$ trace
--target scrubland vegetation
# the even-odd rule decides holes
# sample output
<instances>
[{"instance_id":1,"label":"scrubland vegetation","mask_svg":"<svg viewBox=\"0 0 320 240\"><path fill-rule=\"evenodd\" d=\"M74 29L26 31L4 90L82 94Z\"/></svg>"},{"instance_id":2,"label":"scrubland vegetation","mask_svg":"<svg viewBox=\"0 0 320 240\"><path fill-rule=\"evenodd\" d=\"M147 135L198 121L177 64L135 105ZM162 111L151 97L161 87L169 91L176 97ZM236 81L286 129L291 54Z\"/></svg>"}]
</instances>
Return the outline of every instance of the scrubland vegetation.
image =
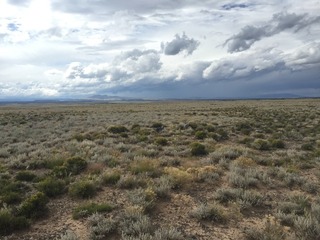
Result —
<instances>
[{"instance_id":1,"label":"scrubland vegetation","mask_svg":"<svg viewBox=\"0 0 320 240\"><path fill-rule=\"evenodd\" d=\"M320 237L320 99L301 100L245 101L206 101L84 104L4 105L0 107L0 238L8 239L142 239L170 240L195 239L252 239L256 240L299 239L314 240Z\"/></svg>"}]
</instances>

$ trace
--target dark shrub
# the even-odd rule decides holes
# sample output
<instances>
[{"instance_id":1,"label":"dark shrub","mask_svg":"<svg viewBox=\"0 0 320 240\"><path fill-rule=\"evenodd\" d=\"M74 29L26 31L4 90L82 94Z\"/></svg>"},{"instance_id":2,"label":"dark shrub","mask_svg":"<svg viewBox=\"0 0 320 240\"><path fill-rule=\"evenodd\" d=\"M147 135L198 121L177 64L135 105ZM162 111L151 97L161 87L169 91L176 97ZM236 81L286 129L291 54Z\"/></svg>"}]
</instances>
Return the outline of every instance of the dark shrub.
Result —
<instances>
[{"instance_id":1,"label":"dark shrub","mask_svg":"<svg viewBox=\"0 0 320 240\"><path fill-rule=\"evenodd\" d=\"M285 143L281 140L277 139L273 139L269 142L271 143L271 147L276 148L282 149L285 148Z\"/></svg>"},{"instance_id":2,"label":"dark shrub","mask_svg":"<svg viewBox=\"0 0 320 240\"><path fill-rule=\"evenodd\" d=\"M305 151L313 151L314 148L312 143L304 143L306 144L302 144L301 149Z\"/></svg>"},{"instance_id":3,"label":"dark shrub","mask_svg":"<svg viewBox=\"0 0 320 240\"><path fill-rule=\"evenodd\" d=\"M121 176L120 172L116 171L109 171L111 172L106 172L102 177L103 183L109 185L114 185L119 181Z\"/></svg>"},{"instance_id":4,"label":"dark shrub","mask_svg":"<svg viewBox=\"0 0 320 240\"><path fill-rule=\"evenodd\" d=\"M255 139L257 140L253 140L255 141L251 144L254 149L260 150L265 151L263 150L268 150L270 149L270 145L268 141L261 139Z\"/></svg>"},{"instance_id":5,"label":"dark shrub","mask_svg":"<svg viewBox=\"0 0 320 240\"><path fill-rule=\"evenodd\" d=\"M168 140L165 138L159 138L158 139L157 138L155 142L157 145L164 146L168 145Z\"/></svg>"},{"instance_id":6,"label":"dark shrub","mask_svg":"<svg viewBox=\"0 0 320 240\"><path fill-rule=\"evenodd\" d=\"M194 156L202 156L207 154L208 153L204 145L199 143L193 143L191 146L191 154Z\"/></svg>"},{"instance_id":7,"label":"dark shrub","mask_svg":"<svg viewBox=\"0 0 320 240\"><path fill-rule=\"evenodd\" d=\"M69 193L72 197L81 198L88 198L93 197L96 193L97 190L93 182L89 181L80 181L73 184L69 187Z\"/></svg>"},{"instance_id":8,"label":"dark shrub","mask_svg":"<svg viewBox=\"0 0 320 240\"><path fill-rule=\"evenodd\" d=\"M24 229L28 227L29 227L29 223L27 219L24 217L17 217L13 215L12 214L12 213L5 209L1 209L3 210L0 210L0 236L3 236L8 235L14 232L15 231Z\"/></svg>"},{"instance_id":9,"label":"dark shrub","mask_svg":"<svg viewBox=\"0 0 320 240\"><path fill-rule=\"evenodd\" d=\"M151 127L158 132L162 131L163 130L165 126L161 123L157 122L158 123L153 123Z\"/></svg>"},{"instance_id":10,"label":"dark shrub","mask_svg":"<svg viewBox=\"0 0 320 240\"><path fill-rule=\"evenodd\" d=\"M86 204L79 206L73 210L72 216L75 220L76 219L87 217L95 213L108 212L112 211L113 207L110 205L106 203L101 204L93 203L90 203Z\"/></svg>"},{"instance_id":11,"label":"dark shrub","mask_svg":"<svg viewBox=\"0 0 320 240\"><path fill-rule=\"evenodd\" d=\"M39 190L44 193L49 197L54 197L63 194L65 191L65 182L62 180L51 177L49 177L40 182L39 181L38 188Z\"/></svg>"},{"instance_id":12,"label":"dark shrub","mask_svg":"<svg viewBox=\"0 0 320 240\"><path fill-rule=\"evenodd\" d=\"M33 173L29 171L21 171L17 173L16 178L16 179L21 181L25 181L29 182L34 180L34 179L38 176Z\"/></svg>"},{"instance_id":13,"label":"dark shrub","mask_svg":"<svg viewBox=\"0 0 320 240\"><path fill-rule=\"evenodd\" d=\"M0 199L5 203L8 204L15 204L20 203L22 199L22 195L21 193L13 192L8 192L4 194L3 195Z\"/></svg>"},{"instance_id":14,"label":"dark shrub","mask_svg":"<svg viewBox=\"0 0 320 240\"><path fill-rule=\"evenodd\" d=\"M126 127L119 125L117 126L112 126L108 128L108 131L114 134L118 134L128 132L128 129Z\"/></svg>"},{"instance_id":15,"label":"dark shrub","mask_svg":"<svg viewBox=\"0 0 320 240\"><path fill-rule=\"evenodd\" d=\"M47 206L48 200L47 196L43 193L41 192L39 192L31 196L24 201L23 201L21 206L18 211L19 213L19 215L24 216L28 218L31 218L36 219L46 215L48 210Z\"/></svg>"},{"instance_id":16,"label":"dark shrub","mask_svg":"<svg viewBox=\"0 0 320 240\"><path fill-rule=\"evenodd\" d=\"M78 174L83 171L86 167L87 166L87 162L83 159L79 157L74 157L67 159L64 165L69 173L74 174Z\"/></svg>"},{"instance_id":17,"label":"dark shrub","mask_svg":"<svg viewBox=\"0 0 320 240\"><path fill-rule=\"evenodd\" d=\"M198 139L205 139L207 136L206 132L202 131L198 131L195 133L195 137Z\"/></svg>"}]
</instances>

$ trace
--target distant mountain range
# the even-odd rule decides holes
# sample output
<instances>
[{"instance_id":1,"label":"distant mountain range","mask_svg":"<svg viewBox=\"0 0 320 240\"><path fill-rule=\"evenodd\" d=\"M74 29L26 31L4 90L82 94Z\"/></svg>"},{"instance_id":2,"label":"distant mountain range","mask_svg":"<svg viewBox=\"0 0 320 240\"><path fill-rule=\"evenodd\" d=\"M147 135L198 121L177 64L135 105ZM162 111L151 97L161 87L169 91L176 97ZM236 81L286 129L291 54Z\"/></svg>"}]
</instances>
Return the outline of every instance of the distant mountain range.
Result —
<instances>
[{"instance_id":1,"label":"distant mountain range","mask_svg":"<svg viewBox=\"0 0 320 240\"><path fill-rule=\"evenodd\" d=\"M176 98L154 99L148 99L140 98L124 97L112 95L93 95L88 97L78 98L29 98L31 97L25 98L12 98L0 99L0 103L4 104L7 103L66 103L71 102L69 103L76 102L118 102L141 101L164 101L169 100L173 101L192 100L244 100L249 99L247 100L254 99L291 99L308 98L306 97L294 94L280 93L275 94L263 94L254 96L246 97L228 97L222 98L224 97L213 98L215 97L209 98L195 98L197 97L189 98Z\"/></svg>"}]
</instances>

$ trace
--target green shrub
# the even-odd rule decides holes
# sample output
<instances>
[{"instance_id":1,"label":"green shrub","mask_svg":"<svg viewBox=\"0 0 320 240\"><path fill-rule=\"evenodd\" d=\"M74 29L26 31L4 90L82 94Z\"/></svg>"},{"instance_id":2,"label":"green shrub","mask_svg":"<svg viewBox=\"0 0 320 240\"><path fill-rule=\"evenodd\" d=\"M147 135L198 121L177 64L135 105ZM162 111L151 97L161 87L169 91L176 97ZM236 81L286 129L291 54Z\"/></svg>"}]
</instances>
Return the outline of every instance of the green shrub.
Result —
<instances>
[{"instance_id":1,"label":"green shrub","mask_svg":"<svg viewBox=\"0 0 320 240\"><path fill-rule=\"evenodd\" d=\"M221 203L227 203L231 201L235 201L237 199L241 196L242 190L240 189L230 189L222 188L217 190L214 195L215 199Z\"/></svg>"},{"instance_id":2,"label":"green shrub","mask_svg":"<svg viewBox=\"0 0 320 240\"><path fill-rule=\"evenodd\" d=\"M197 131L195 134L195 136L196 138L201 140L206 138L207 136L206 132L202 131Z\"/></svg>"},{"instance_id":3,"label":"green shrub","mask_svg":"<svg viewBox=\"0 0 320 240\"><path fill-rule=\"evenodd\" d=\"M268 150L270 149L270 145L268 141L261 139L255 139L251 145L254 149L261 150L263 151Z\"/></svg>"},{"instance_id":4,"label":"green shrub","mask_svg":"<svg viewBox=\"0 0 320 240\"><path fill-rule=\"evenodd\" d=\"M120 180L117 182L117 186L120 188L125 189L130 189L140 187L144 187L146 184L146 182L137 178L136 176L128 175L126 176L121 176Z\"/></svg>"},{"instance_id":5,"label":"green shrub","mask_svg":"<svg viewBox=\"0 0 320 240\"><path fill-rule=\"evenodd\" d=\"M17 180L30 182L34 180L34 179L38 176L33 173L29 171L21 171L19 172L18 172L15 178L17 179Z\"/></svg>"},{"instance_id":6,"label":"green shrub","mask_svg":"<svg viewBox=\"0 0 320 240\"><path fill-rule=\"evenodd\" d=\"M242 122L244 123L240 123L236 124L236 129L242 133L246 135L249 135L252 130L251 124L248 122Z\"/></svg>"},{"instance_id":7,"label":"green shrub","mask_svg":"<svg viewBox=\"0 0 320 240\"><path fill-rule=\"evenodd\" d=\"M108 128L108 131L114 134L119 134L123 133L128 132L128 129L126 127L119 125L115 126L112 126Z\"/></svg>"},{"instance_id":8,"label":"green shrub","mask_svg":"<svg viewBox=\"0 0 320 240\"><path fill-rule=\"evenodd\" d=\"M59 178L64 178L70 175L69 174L69 173L66 167L67 166L57 166L55 167L54 167L52 171L52 175Z\"/></svg>"},{"instance_id":9,"label":"green shrub","mask_svg":"<svg viewBox=\"0 0 320 240\"><path fill-rule=\"evenodd\" d=\"M86 203L88 204L81 205L77 207L73 210L72 215L73 219L77 219L87 217L95 213L109 212L112 211L113 207L109 204L105 203L101 204L93 203Z\"/></svg>"},{"instance_id":10,"label":"green shrub","mask_svg":"<svg viewBox=\"0 0 320 240\"><path fill-rule=\"evenodd\" d=\"M21 202L22 200L22 195L21 193L13 192L8 192L4 194L0 198L4 203L9 204L16 204Z\"/></svg>"},{"instance_id":11,"label":"green shrub","mask_svg":"<svg viewBox=\"0 0 320 240\"><path fill-rule=\"evenodd\" d=\"M284 141L277 139L272 139L270 142L272 148L276 148L281 149L285 148L285 144Z\"/></svg>"},{"instance_id":12,"label":"green shrub","mask_svg":"<svg viewBox=\"0 0 320 240\"><path fill-rule=\"evenodd\" d=\"M36 219L42 217L46 215L48 210L47 205L48 201L49 201L47 197L44 193L40 192L37 193L31 196L24 201L22 203L19 209L18 210L20 216L24 216L28 218L31 218Z\"/></svg>"},{"instance_id":13,"label":"green shrub","mask_svg":"<svg viewBox=\"0 0 320 240\"><path fill-rule=\"evenodd\" d=\"M25 217L21 216L14 216L9 210L5 209L1 209L0 212L0 236L3 236L8 235L14 232L15 231L25 229L29 227L29 222Z\"/></svg>"},{"instance_id":14,"label":"green shrub","mask_svg":"<svg viewBox=\"0 0 320 240\"><path fill-rule=\"evenodd\" d=\"M160 175L161 174L160 170L156 165L154 161L150 159L140 159L142 160L137 160L131 163L130 168L131 172L134 174L145 174L152 177L156 177Z\"/></svg>"},{"instance_id":15,"label":"green shrub","mask_svg":"<svg viewBox=\"0 0 320 240\"><path fill-rule=\"evenodd\" d=\"M102 180L104 184L110 185L114 185L120 180L121 176L120 172L115 170L113 170L111 171L105 172L102 176Z\"/></svg>"},{"instance_id":16,"label":"green shrub","mask_svg":"<svg viewBox=\"0 0 320 240\"><path fill-rule=\"evenodd\" d=\"M155 142L157 145L163 146L167 146L168 144L168 140L165 138L157 138Z\"/></svg>"},{"instance_id":17,"label":"green shrub","mask_svg":"<svg viewBox=\"0 0 320 240\"><path fill-rule=\"evenodd\" d=\"M87 166L87 162L83 159L80 157L73 157L68 159L67 159L63 166L65 166L68 173L71 174L78 174L83 171L86 167Z\"/></svg>"},{"instance_id":18,"label":"green shrub","mask_svg":"<svg viewBox=\"0 0 320 240\"><path fill-rule=\"evenodd\" d=\"M46 169L47 168L50 169L54 169L55 167L62 166L64 164L64 160L61 158L57 159L54 159L46 160L44 165Z\"/></svg>"},{"instance_id":19,"label":"green shrub","mask_svg":"<svg viewBox=\"0 0 320 240\"><path fill-rule=\"evenodd\" d=\"M314 149L314 147L312 143L306 143L301 145L301 149L305 151L313 151Z\"/></svg>"},{"instance_id":20,"label":"green shrub","mask_svg":"<svg viewBox=\"0 0 320 240\"><path fill-rule=\"evenodd\" d=\"M226 221L227 220L226 215L223 210L219 205L215 204L201 204L201 205L192 210L190 214L193 217L199 220L208 220L221 223Z\"/></svg>"},{"instance_id":21,"label":"green shrub","mask_svg":"<svg viewBox=\"0 0 320 240\"><path fill-rule=\"evenodd\" d=\"M69 194L73 197L86 199L87 198L93 197L96 194L97 190L97 189L94 183L90 181L84 180L76 182L69 187Z\"/></svg>"},{"instance_id":22,"label":"green shrub","mask_svg":"<svg viewBox=\"0 0 320 240\"><path fill-rule=\"evenodd\" d=\"M161 123L157 122L155 124L154 122L151 126L155 131L159 132L163 130L165 126Z\"/></svg>"},{"instance_id":23,"label":"green shrub","mask_svg":"<svg viewBox=\"0 0 320 240\"><path fill-rule=\"evenodd\" d=\"M204 145L199 143L193 143L191 146L191 154L194 156L202 156L207 154L208 153Z\"/></svg>"},{"instance_id":24,"label":"green shrub","mask_svg":"<svg viewBox=\"0 0 320 240\"><path fill-rule=\"evenodd\" d=\"M39 182L37 186L40 191L44 193L49 197L54 197L60 195L64 193L66 189L65 188L66 186L65 181L61 180L62 179L57 179L53 177L49 177L43 180L44 181Z\"/></svg>"}]
</instances>

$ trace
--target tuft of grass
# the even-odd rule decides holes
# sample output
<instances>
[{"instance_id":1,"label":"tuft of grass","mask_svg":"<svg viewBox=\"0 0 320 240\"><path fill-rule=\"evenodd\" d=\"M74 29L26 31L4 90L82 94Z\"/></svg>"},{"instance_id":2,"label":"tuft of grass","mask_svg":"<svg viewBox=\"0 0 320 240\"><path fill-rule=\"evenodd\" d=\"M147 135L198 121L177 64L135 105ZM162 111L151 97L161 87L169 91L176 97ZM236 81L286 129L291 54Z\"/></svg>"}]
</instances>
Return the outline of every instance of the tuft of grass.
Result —
<instances>
[{"instance_id":1,"label":"tuft of grass","mask_svg":"<svg viewBox=\"0 0 320 240\"><path fill-rule=\"evenodd\" d=\"M238 189L226 189L222 188L224 189L219 189L215 192L214 196L215 200L220 201L218 202L223 203L236 202L240 204L241 209L246 209L252 207L256 207L260 206L263 202L264 198L259 192L255 191Z\"/></svg>"},{"instance_id":2,"label":"tuft of grass","mask_svg":"<svg viewBox=\"0 0 320 240\"><path fill-rule=\"evenodd\" d=\"M108 132L115 134L119 134L128 132L128 129L125 127L121 125L116 125L118 126L112 126L108 128Z\"/></svg>"},{"instance_id":3,"label":"tuft of grass","mask_svg":"<svg viewBox=\"0 0 320 240\"><path fill-rule=\"evenodd\" d=\"M194 156L203 156L208 154L208 153L204 145L200 143L194 142L196 143L192 143L191 146L191 154Z\"/></svg>"},{"instance_id":4,"label":"tuft of grass","mask_svg":"<svg viewBox=\"0 0 320 240\"><path fill-rule=\"evenodd\" d=\"M152 186L153 191L156 193L157 197L162 198L168 198L170 194L170 192L173 187L173 180L170 176L166 175L164 175L157 179L156 178L153 185Z\"/></svg>"},{"instance_id":5,"label":"tuft of grass","mask_svg":"<svg viewBox=\"0 0 320 240\"><path fill-rule=\"evenodd\" d=\"M220 206L215 203L211 204L201 204L192 210L190 213L191 216L199 220L207 220L221 223L226 221L227 219L226 213L224 211L221 206Z\"/></svg>"},{"instance_id":6,"label":"tuft of grass","mask_svg":"<svg viewBox=\"0 0 320 240\"><path fill-rule=\"evenodd\" d=\"M10 234L16 231L25 229L29 227L31 225L25 216L15 216L7 209L0 209L0 236L5 236Z\"/></svg>"},{"instance_id":7,"label":"tuft of grass","mask_svg":"<svg viewBox=\"0 0 320 240\"><path fill-rule=\"evenodd\" d=\"M182 186L187 183L191 182L193 179L193 178L192 174L188 173L188 172L178 168L174 167L166 167L165 166L164 171L172 180L172 183L174 188L178 188Z\"/></svg>"},{"instance_id":8,"label":"tuft of grass","mask_svg":"<svg viewBox=\"0 0 320 240\"><path fill-rule=\"evenodd\" d=\"M37 219L42 217L46 215L48 211L47 204L49 201L48 197L43 193L39 192L35 194L24 200L18 210L18 212L19 216L23 216L27 218Z\"/></svg>"},{"instance_id":9,"label":"tuft of grass","mask_svg":"<svg viewBox=\"0 0 320 240\"><path fill-rule=\"evenodd\" d=\"M306 215L308 216L300 216L295 219L294 224L295 232L296 236L300 239L311 240L320 239L320 222L315 218L311 215Z\"/></svg>"},{"instance_id":10,"label":"tuft of grass","mask_svg":"<svg viewBox=\"0 0 320 240\"><path fill-rule=\"evenodd\" d=\"M255 139L251 144L251 146L255 149L263 151L270 150L270 143L268 141L261 139Z\"/></svg>"},{"instance_id":11,"label":"tuft of grass","mask_svg":"<svg viewBox=\"0 0 320 240\"><path fill-rule=\"evenodd\" d=\"M38 183L37 187L40 191L44 193L49 197L55 197L63 194L66 190L66 184L63 180L52 177L49 177L43 180Z\"/></svg>"},{"instance_id":12,"label":"tuft of grass","mask_svg":"<svg viewBox=\"0 0 320 240\"><path fill-rule=\"evenodd\" d=\"M275 221L273 217L270 217L265 224L265 225L264 229L262 229L250 228L245 230L245 236L247 240L284 240L286 239L286 235L284 230L282 226Z\"/></svg>"},{"instance_id":13,"label":"tuft of grass","mask_svg":"<svg viewBox=\"0 0 320 240\"><path fill-rule=\"evenodd\" d=\"M132 237L138 237L144 234L150 234L154 231L154 227L152 225L149 217L143 214L139 208L133 207L128 207L122 215L120 219L121 219L119 223L119 230L122 234L123 238Z\"/></svg>"},{"instance_id":14,"label":"tuft of grass","mask_svg":"<svg viewBox=\"0 0 320 240\"><path fill-rule=\"evenodd\" d=\"M20 181L32 182L37 176L37 175L32 172L28 171L21 171L19 172L18 172L15 178Z\"/></svg>"},{"instance_id":15,"label":"tuft of grass","mask_svg":"<svg viewBox=\"0 0 320 240\"><path fill-rule=\"evenodd\" d=\"M120 180L121 176L120 172L116 170L108 170L110 171L106 171L102 176L102 182L107 185L113 185L118 184L116 183Z\"/></svg>"},{"instance_id":16,"label":"tuft of grass","mask_svg":"<svg viewBox=\"0 0 320 240\"><path fill-rule=\"evenodd\" d=\"M82 180L72 184L69 188L69 193L72 197L85 199L93 197L96 194L97 190L97 189L94 182L86 180Z\"/></svg>"},{"instance_id":17,"label":"tuft of grass","mask_svg":"<svg viewBox=\"0 0 320 240\"><path fill-rule=\"evenodd\" d=\"M207 136L206 132L204 131L198 131L196 132L195 133L195 137L200 140L202 140L206 138Z\"/></svg>"},{"instance_id":18,"label":"tuft of grass","mask_svg":"<svg viewBox=\"0 0 320 240\"><path fill-rule=\"evenodd\" d=\"M87 217L95 213L111 212L112 211L114 207L111 205L107 203L98 204L96 203L87 203L82 205L81 205L73 209L72 215L73 219L78 219Z\"/></svg>"},{"instance_id":19,"label":"tuft of grass","mask_svg":"<svg viewBox=\"0 0 320 240\"><path fill-rule=\"evenodd\" d=\"M112 218L106 218L100 213L94 213L88 218L89 222L89 225L90 239L94 240L103 239L108 239L109 235L117 231L117 220Z\"/></svg>"},{"instance_id":20,"label":"tuft of grass","mask_svg":"<svg viewBox=\"0 0 320 240\"><path fill-rule=\"evenodd\" d=\"M144 212L149 212L154 206L156 199L156 193L150 188L144 189L141 188L137 189L128 193L128 198L131 203L140 207L143 211Z\"/></svg>"},{"instance_id":21,"label":"tuft of grass","mask_svg":"<svg viewBox=\"0 0 320 240\"><path fill-rule=\"evenodd\" d=\"M157 138L155 141L156 144L160 146L167 146L168 144L168 140L166 138L160 137L162 138Z\"/></svg>"},{"instance_id":22,"label":"tuft of grass","mask_svg":"<svg viewBox=\"0 0 320 240\"><path fill-rule=\"evenodd\" d=\"M153 160L149 159L140 159L133 161L130 166L130 169L133 174L145 174L148 176L152 177L156 177L160 175L161 174L160 170Z\"/></svg>"},{"instance_id":23,"label":"tuft of grass","mask_svg":"<svg viewBox=\"0 0 320 240\"><path fill-rule=\"evenodd\" d=\"M144 187L146 184L146 182L140 179L135 176L129 175L125 175L127 176L121 176L118 182L117 181L117 186L122 189L131 189L140 187Z\"/></svg>"}]
</instances>

